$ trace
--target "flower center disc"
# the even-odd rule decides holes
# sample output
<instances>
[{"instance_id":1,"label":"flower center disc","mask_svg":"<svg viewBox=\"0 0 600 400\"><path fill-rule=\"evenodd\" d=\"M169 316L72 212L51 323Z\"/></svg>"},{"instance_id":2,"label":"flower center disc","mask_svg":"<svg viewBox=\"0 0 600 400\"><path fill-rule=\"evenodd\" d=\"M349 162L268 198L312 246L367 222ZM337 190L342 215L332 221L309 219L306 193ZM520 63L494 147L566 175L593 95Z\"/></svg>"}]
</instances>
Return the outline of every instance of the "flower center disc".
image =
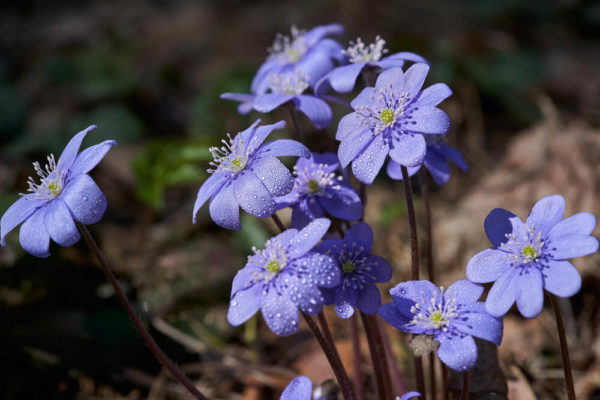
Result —
<instances>
[{"instance_id":1,"label":"flower center disc","mask_svg":"<svg viewBox=\"0 0 600 400\"><path fill-rule=\"evenodd\" d=\"M343 266L342 268L344 273L349 274L353 273L355 270L355 266L353 262L349 261L347 261Z\"/></svg>"},{"instance_id":2,"label":"flower center disc","mask_svg":"<svg viewBox=\"0 0 600 400\"><path fill-rule=\"evenodd\" d=\"M316 180L312 179L307 182L308 189L313 193L319 192L320 188L319 184Z\"/></svg>"},{"instance_id":3,"label":"flower center disc","mask_svg":"<svg viewBox=\"0 0 600 400\"><path fill-rule=\"evenodd\" d=\"M394 122L394 111L389 108L386 108L381 111L380 116L381 121L385 124L388 125Z\"/></svg>"},{"instance_id":4,"label":"flower center disc","mask_svg":"<svg viewBox=\"0 0 600 400\"><path fill-rule=\"evenodd\" d=\"M436 328L439 328L445 321L442 312L438 311L433 311L435 312L431 313L430 317L431 323L432 321Z\"/></svg>"},{"instance_id":5,"label":"flower center disc","mask_svg":"<svg viewBox=\"0 0 600 400\"><path fill-rule=\"evenodd\" d=\"M279 262L275 260L271 260L266 266L266 270L274 274L280 273L281 269Z\"/></svg>"},{"instance_id":6,"label":"flower center disc","mask_svg":"<svg viewBox=\"0 0 600 400\"><path fill-rule=\"evenodd\" d=\"M533 260L536 259L538 255L536 250L533 246L529 245L527 245L523 247L522 252L523 256L527 259L529 260Z\"/></svg>"}]
</instances>

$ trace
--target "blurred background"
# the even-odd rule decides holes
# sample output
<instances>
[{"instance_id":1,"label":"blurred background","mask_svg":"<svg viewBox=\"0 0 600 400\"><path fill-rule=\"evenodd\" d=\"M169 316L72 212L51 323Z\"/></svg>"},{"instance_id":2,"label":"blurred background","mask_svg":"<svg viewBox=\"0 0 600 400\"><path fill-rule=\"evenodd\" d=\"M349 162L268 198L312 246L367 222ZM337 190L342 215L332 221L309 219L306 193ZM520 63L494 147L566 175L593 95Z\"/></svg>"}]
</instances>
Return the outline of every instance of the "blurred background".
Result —
<instances>
[{"instance_id":1,"label":"blurred background","mask_svg":"<svg viewBox=\"0 0 600 400\"><path fill-rule=\"evenodd\" d=\"M208 147L216 144L228 133L240 132L260 116L266 123L288 118L286 113L238 115L235 102L218 99L221 92L248 92L251 80L277 33L289 34L290 24L305 29L332 22L343 23L347 34L337 39L344 45L360 36L367 44L380 34L390 52L414 51L433 64L427 83L446 82L455 94L441 106L452 118L451 144L463 151L471 169L466 174L456 170L446 187L433 189L435 252L442 285L464 277L464 267L471 256L490 245L483 232L483 218L495 207L507 208L524 218L535 201L547 194L562 193L567 201L567 215L586 210L600 216L600 3L593 1L446 0L365 2L356 0L296 1L238 0L39 1L23 0L0 3L0 209L1 213L26 190L26 177L33 174L32 162L60 152L71 136L93 123L100 127L87 136L84 147L111 137L119 142L92 174L108 199L109 207L102 221L90 227L135 306L162 347L212 399L276 399L295 374L306 374L317 384L333 374L304 326L293 336L277 339L257 316L240 328L232 328L225 319L232 277L244 264L252 246L260 247L277 230L269 222L243 215L241 232L229 232L211 223L206 206L200 211L197 225L192 225L192 208L198 188L207 177ZM23 252L13 231L0 255L0 399L185 399L182 388L167 376L137 335L83 241L70 248L51 247L50 259L37 259ZM564 398L560 354L552 314L546 309L538 319L528 321L513 313L506 317L504 342L499 352L502 372L494 371L499 398ZM597 255L575 262L585 281L581 293L564 302L577 389L581 399L600 399L600 346L599 335L600 259ZM409 276L408 232L401 185L381 175L370 190L366 218L376 231L375 253L388 258L395 269L393 281L380 287L384 291ZM317 131L305 120L301 121L312 150L334 150L336 122L326 131ZM389 331L408 386L413 386L411 361L402 335ZM328 311L343 359L352 364L348 326ZM416 180L417 206L422 216L421 190ZM493 384L483 381L479 390L488 396ZM336 119L350 111L335 104Z\"/></svg>"}]
</instances>

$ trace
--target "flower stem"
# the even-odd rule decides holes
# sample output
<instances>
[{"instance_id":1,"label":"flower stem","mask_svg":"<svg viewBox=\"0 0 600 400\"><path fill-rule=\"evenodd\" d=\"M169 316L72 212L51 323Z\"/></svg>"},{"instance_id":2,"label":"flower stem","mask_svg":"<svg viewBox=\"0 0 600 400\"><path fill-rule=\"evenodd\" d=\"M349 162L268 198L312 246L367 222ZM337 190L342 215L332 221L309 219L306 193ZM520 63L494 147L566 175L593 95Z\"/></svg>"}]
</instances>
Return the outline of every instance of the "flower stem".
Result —
<instances>
[{"instance_id":1,"label":"flower stem","mask_svg":"<svg viewBox=\"0 0 600 400\"><path fill-rule=\"evenodd\" d=\"M568 400L576 400L575 392L570 361L565 331L562 317L559 304L555 296L553 295L549 295L550 301L552 305L555 315L559 337L562 358L566 384L567 394Z\"/></svg>"},{"instance_id":2,"label":"flower stem","mask_svg":"<svg viewBox=\"0 0 600 400\"><path fill-rule=\"evenodd\" d=\"M114 289L121 303L134 325L140 335L160 363L197 399L206 400L206 398L185 375L168 357L159 347L143 325L137 316L123 291L121 289L108 263L85 225L81 223L76 222L79 231L86 241L99 262L101 268Z\"/></svg>"},{"instance_id":3,"label":"flower stem","mask_svg":"<svg viewBox=\"0 0 600 400\"><path fill-rule=\"evenodd\" d=\"M346 400L352 400L354 399L349 380L339 357L336 357L336 351L330 346L328 342L312 317L304 312L301 313L325 354L331 366L342 391L343 398Z\"/></svg>"},{"instance_id":4,"label":"flower stem","mask_svg":"<svg viewBox=\"0 0 600 400\"><path fill-rule=\"evenodd\" d=\"M402 174L409 220L410 233L411 253L411 280L419 280L419 256L417 232L415 211L414 208L410 179L407 168L405 166L401 166L401 170ZM419 356L414 358L417 385L418 391L422 394L423 398L426 398L424 377L423 372L422 358Z\"/></svg>"},{"instance_id":5,"label":"flower stem","mask_svg":"<svg viewBox=\"0 0 600 400\"><path fill-rule=\"evenodd\" d=\"M273 213L271 217L281 232L285 231L285 227L283 223L276 213Z\"/></svg>"},{"instance_id":6,"label":"flower stem","mask_svg":"<svg viewBox=\"0 0 600 400\"><path fill-rule=\"evenodd\" d=\"M335 345L335 343L328 324L323 312L322 312L318 314L317 318L318 318L321 329L325 338L329 343L332 349L335 353L336 358L340 359L339 354Z\"/></svg>"},{"instance_id":7,"label":"flower stem","mask_svg":"<svg viewBox=\"0 0 600 400\"><path fill-rule=\"evenodd\" d=\"M468 400L469 396L469 373L470 372L466 371L463 374L463 381L460 400Z\"/></svg>"},{"instance_id":8,"label":"flower stem","mask_svg":"<svg viewBox=\"0 0 600 400\"><path fill-rule=\"evenodd\" d=\"M449 396L448 375L448 370L445 364L441 362L442 372L441 370L442 377L443 395L442 399L445 400L449 400Z\"/></svg>"},{"instance_id":9,"label":"flower stem","mask_svg":"<svg viewBox=\"0 0 600 400\"><path fill-rule=\"evenodd\" d=\"M297 140L302 143L305 144L305 140L302 132L300 129L297 116L297 112L295 106L293 105L289 105L288 108L290 112L292 122L294 126L294 130L295 134Z\"/></svg>"},{"instance_id":10,"label":"flower stem","mask_svg":"<svg viewBox=\"0 0 600 400\"><path fill-rule=\"evenodd\" d=\"M378 397L380 399L389 399L393 398L388 366L386 354L378 324L374 316L361 312L360 314L364 325L370 350L377 389Z\"/></svg>"},{"instance_id":11,"label":"flower stem","mask_svg":"<svg viewBox=\"0 0 600 400\"><path fill-rule=\"evenodd\" d=\"M362 365L360 347L360 340L357 317L355 313L351 318L352 345L353 349L354 375L354 382L356 390L356 400L363 400L363 390L362 369Z\"/></svg>"},{"instance_id":12,"label":"flower stem","mask_svg":"<svg viewBox=\"0 0 600 400\"><path fill-rule=\"evenodd\" d=\"M391 377L395 388L397 393L402 393L406 392L406 389L394 355L392 349L390 342L388 333L383 325L382 327L381 319L376 318L376 322L378 323L389 366L391 370Z\"/></svg>"}]
</instances>

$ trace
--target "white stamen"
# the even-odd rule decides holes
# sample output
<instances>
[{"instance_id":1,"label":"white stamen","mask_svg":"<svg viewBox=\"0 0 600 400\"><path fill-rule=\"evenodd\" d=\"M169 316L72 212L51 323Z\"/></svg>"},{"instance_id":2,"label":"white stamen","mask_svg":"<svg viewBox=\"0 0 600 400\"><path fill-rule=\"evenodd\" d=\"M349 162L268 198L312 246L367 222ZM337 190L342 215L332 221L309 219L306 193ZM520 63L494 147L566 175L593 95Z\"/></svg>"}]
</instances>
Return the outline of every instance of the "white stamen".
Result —
<instances>
[{"instance_id":1,"label":"white stamen","mask_svg":"<svg viewBox=\"0 0 600 400\"><path fill-rule=\"evenodd\" d=\"M295 70L294 74L270 74L267 79L271 91L276 94L285 94L298 95L304 92L309 86L310 77L299 70Z\"/></svg>"},{"instance_id":2,"label":"white stamen","mask_svg":"<svg viewBox=\"0 0 600 400\"><path fill-rule=\"evenodd\" d=\"M418 326L427 329L441 329L446 332L451 322L457 315L458 317L456 300L456 296L444 299L443 293L445 288L441 287L439 295L434 295L427 303L424 299L421 303L415 300L415 305L411 307L411 312L414 316L408 325Z\"/></svg>"},{"instance_id":3,"label":"white stamen","mask_svg":"<svg viewBox=\"0 0 600 400\"><path fill-rule=\"evenodd\" d=\"M350 63L367 62L379 61L383 55L389 51L384 48L386 41L379 36L377 36L374 43L372 43L367 46L363 43L361 37L357 38L356 43L350 41L350 46L346 50L342 50L342 53L348 55Z\"/></svg>"},{"instance_id":4,"label":"white stamen","mask_svg":"<svg viewBox=\"0 0 600 400\"><path fill-rule=\"evenodd\" d=\"M34 178L30 176L27 181L28 185L27 191L34 194L35 199L40 200L50 200L59 196L63 189L64 183L64 172L59 170L58 170L54 155L52 154L47 157L48 163L42 169L38 161L33 163L34 169L37 174L41 179L39 184L36 184ZM25 196L29 193L20 193L21 196Z\"/></svg>"},{"instance_id":5,"label":"white stamen","mask_svg":"<svg viewBox=\"0 0 600 400\"><path fill-rule=\"evenodd\" d=\"M307 49L304 38L306 31L298 29L295 25L291 25L291 37L278 33L272 46L268 50L270 59L276 59L281 65L285 65L295 63L305 54Z\"/></svg>"},{"instance_id":6,"label":"white stamen","mask_svg":"<svg viewBox=\"0 0 600 400\"><path fill-rule=\"evenodd\" d=\"M229 172L233 175L238 173L244 169L250 156L254 152L257 139L254 135L247 146L239 134L235 138L231 138L229 132L227 135L228 141L223 138L222 143L225 145L220 147L213 146L208 149L213 157L213 161L208 164L215 168L208 168L207 171L212 174L218 170Z\"/></svg>"}]
</instances>

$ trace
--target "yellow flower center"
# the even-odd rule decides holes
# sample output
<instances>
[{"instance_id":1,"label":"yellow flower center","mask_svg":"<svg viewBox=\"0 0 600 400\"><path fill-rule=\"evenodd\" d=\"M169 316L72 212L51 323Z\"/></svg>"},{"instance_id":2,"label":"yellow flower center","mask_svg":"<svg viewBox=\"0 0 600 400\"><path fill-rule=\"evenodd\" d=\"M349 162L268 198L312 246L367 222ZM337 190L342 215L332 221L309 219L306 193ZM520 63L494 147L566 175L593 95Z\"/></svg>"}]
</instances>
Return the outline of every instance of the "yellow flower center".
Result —
<instances>
[{"instance_id":1,"label":"yellow flower center","mask_svg":"<svg viewBox=\"0 0 600 400\"><path fill-rule=\"evenodd\" d=\"M436 328L439 328L445 321L443 315L441 311L435 311L430 315L430 319L433 323Z\"/></svg>"},{"instance_id":2,"label":"yellow flower center","mask_svg":"<svg viewBox=\"0 0 600 400\"><path fill-rule=\"evenodd\" d=\"M343 266L342 268L344 273L349 274L353 273L355 270L355 266L353 262L349 261L347 261Z\"/></svg>"},{"instance_id":3,"label":"yellow flower center","mask_svg":"<svg viewBox=\"0 0 600 400\"><path fill-rule=\"evenodd\" d=\"M280 273L281 269L279 262L276 260L272 260L265 266L266 270L274 274Z\"/></svg>"},{"instance_id":4,"label":"yellow flower center","mask_svg":"<svg viewBox=\"0 0 600 400\"><path fill-rule=\"evenodd\" d=\"M383 123L387 125L388 125L394 122L395 117L394 112L393 110L389 108L384 108L380 113L380 118Z\"/></svg>"},{"instance_id":5,"label":"yellow flower center","mask_svg":"<svg viewBox=\"0 0 600 400\"><path fill-rule=\"evenodd\" d=\"M313 193L318 192L320 189L319 183L316 180L312 179L307 182L308 189Z\"/></svg>"},{"instance_id":6,"label":"yellow flower center","mask_svg":"<svg viewBox=\"0 0 600 400\"><path fill-rule=\"evenodd\" d=\"M527 245L522 248L522 253L526 258L530 260L534 260L538 255L536 250L533 246L529 245Z\"/></svg>"}]
</instances>

